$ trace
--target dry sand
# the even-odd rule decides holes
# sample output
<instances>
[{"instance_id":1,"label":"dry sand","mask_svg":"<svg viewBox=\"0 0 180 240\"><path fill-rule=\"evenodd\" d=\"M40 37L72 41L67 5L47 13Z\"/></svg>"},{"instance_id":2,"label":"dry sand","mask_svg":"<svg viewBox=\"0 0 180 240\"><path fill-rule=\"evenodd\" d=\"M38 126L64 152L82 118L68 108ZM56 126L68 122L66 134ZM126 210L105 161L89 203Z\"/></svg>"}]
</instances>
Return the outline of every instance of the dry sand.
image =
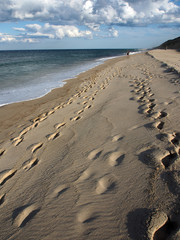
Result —
<instances>
[{"instance_id":1,"label":"dry sand","mask_svg":"<svg viewBox=\"0 0 180 240\"><path fill-rule=\"evenodd\" d=\"M175 50L170 49L166 50L163 50L160 49L156 50L151 50L149 53L157 59L166 64L170 67L174 68L176 71L180 73L180 52Z\"/></svg>"},{"instance_id":2,"label":"dry sand","mask_svg":"<svg viewBox=\"0 0 180 240\"><path fill-rule=\"evenodd\" d=\"M132 239L136 240L179 239L180 213L180 158L180 91L179 76L176 71L161 62L164 57L163 52L155 52L152 57L148 52L111 60L100 66L81 75L76 79L69 81L62 89L57 89L41 99L7 106L0 108L1 123L0 170L0 240L6 240L36 239L41 240L82 240L86 239L99 240L125 240Z\"/></svg>"}]
</instances>

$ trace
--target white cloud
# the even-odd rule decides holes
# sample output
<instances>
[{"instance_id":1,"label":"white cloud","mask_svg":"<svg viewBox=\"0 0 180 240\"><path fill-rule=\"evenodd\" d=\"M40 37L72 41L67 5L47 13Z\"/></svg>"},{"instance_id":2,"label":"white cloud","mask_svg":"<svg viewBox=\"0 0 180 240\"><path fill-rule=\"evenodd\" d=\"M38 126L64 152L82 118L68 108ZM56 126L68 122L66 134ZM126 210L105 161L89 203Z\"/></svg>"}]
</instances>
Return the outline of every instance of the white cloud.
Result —
<instances>
[{"instance_id":1,"label":"white cloud","mask_svg":"<svg viewBox=\"0 0 180 240\"><path fill-rule=\"evenodd\" d=\"M176 18L180 15L180 7L171 1L169 0L97 0L1 0L0 5L0 21L37 20L43 22L48 22L52 24L63 25L82 25L91 26L99 24L104 24L115 25L122 24L137 25L153 23L161 23L176 22ZM166 18L162 17L166 14Z\"/></svg>"},{"instance_id":2,"label":"white cloud","mask_svg":"<svg viewBox=\"0 0 180 240\"><path fill-rule=\"evenodd\" d=\"M89 0L85 2L83 6L84 13L88 14L92 14L93 12L93 2L92 2Z\"/></svg>"},{"instance_id":3,"label":"white cloud","mask_svg":"<svg viewBox=\"0 0 180 240\"><path fill-rule=\"evenodd\" d=\"M19 31L19 35L14 36L6 34L0 33L0 42L13 42L11 41L18 42L27 42L31 43L36 42L43 38L50 39L62 39L66 37L73 38L87 38L91 39L93 36L91 31L87 30L83 31L74 26L65 25L52 25L48 23L47 23L43 25L42 26L38 24L28 24L23 28L14 28L14 30Z\"/></svg>"},{"instance_id":4,"label":"white cloud","mask_svg":"<svg viewBox=\"0 0 180 240\"><path fill-rule=\"evenodd\" d=\"M79 38L80 37L88 38L92 38L92 32L90 31L80 31L77 27L69 25L52 25L48 23L47 23L42 26L41 26L37 24L30 24L26 25L27 35L31 36L38 37L54 38L61 39L65 37L75 38L75 37Z\"/></svg>"},{"instance_id":5,"label":"white cloud","mask_svg":"<svg viewBox=\"0 0 180 240\"><path fill-rule=\"evenodd\" d=\"M147 1L139 0L135 1L137 2L132 2L132 6L133 8L137 13L136 18L136 22L134 23L140 23L140 24L144 22L144 24L157 23L161 24L160 23L164 24L171 23L173 18L174 18L174 23L177 23L176 18L180 13L180 7L176 5L172 2L168 0L145 0ZM164 19L164 15L166 15L166 19Z\"/></svg>"},{"instance_id":6,"label":"white cloud","mask_svg":"<svg viewBox=\"0 0 180 240\"><path fill-rule=\"evenodd\" d=\"M40 32L35 32L37 33L27 33L27 36L29 36L37 38L47 38L51 39L55 38L53 34L44 33Z\"/></svg>"},{"instance_id":7,"label":"white cloud","mask_svg":"<svg viewBox=\"0 0 180 240\"><path fill-rule=\"evenodd\" d=\"M118 37L119 36L119 32L117 30L113 29L112 30L111 32L113 37Z\"/></svg>"},{"instance_id":8,"label":"white cloud","mask_svg":"<svg viewBox=\"0 0 180 240\"><path fill-rule=\"evenodd\" d=\"M0 33L0 42L15 42L16 40L17 39L13 36L8 34Z\"/></svg>"},{"instance_id":9,"label":"white cloud","mask_svg":"<svg viewBox=\"0 0 180 240\"><path fill-rule=\"evenodd\" d=\"M118 22L118 14L116 10L111 6L109 5L110 6L106 6L106 7L101 9L99 13L99 19L102 23L102 24L104 23L109 24L113 23L111 22L114 21L114 23Z\"/></svg>"},{"instance_id":10,"label":"white cloud","mask_svg":"<svg viewBox=\"0 0 180 240\"><path fill-rule=\"evenodd\" d=\"M29 38L25 38L20 40L19 41L19 42L28 43L26 42L31 43L35 43L39 41L37 39Z\"/></svg>"},{"instance_id":11,"label":"white cloud","mask_svg":"<svg viewBox=\"0 0 180 240\"><path fill-rule=\"evenodd\" d=\"M80 31L77 27L73 26L67 26L69 25L62 26L50 25L50 29L51 29L55 30L55 34L56 38L60 38L61 39L67 36L68 37L72 38L79 37L92 38L92 34L91 31Z\"/></svg>"},{"instance_id":12,"label":"white cloud","mask_svg":"<svg viewBox=\"0 0 180 240\"><path fill-rule=\"evenodd\" d=\"M14 27L13 29L17 31L21 32L25 31L25 28L20 28Z\"/></svg>"},{"instance_id":13,"label":"white cloud","mask_svg":"<svg viewBox=\"0 0 180 240\"><path fill-rule=\"evenodd\" d=\"M28 42L30 43L37 42L37 40L32 38L23 37L19 35L18 36L14 36L10 35L11 34L0 33L0 41L1 43L5 42L3 43L7 42L5 43L10 42Z\"/></svg>"},{"instance_id":14,"label":"white cloud","mask_svg":"<svg viewBox=\"0 0 180 240\"><path fill-rule=\"evenodd\" d=\"M42 27L40 26L42 25L36 24L28 24L26 25L26 29L28 29L30 31L35 32L40 31Z\"/></svg>"},{"instance_id":15,"label":"white cloud","mask_svg":"<svg viewBox=\"0 0 180 240\"><path fill-rule=\"evenodd\" d=\"M125 2L123 6L122 7L122 18L126 20L131 19L132 21L135 16L136 16L137 12L130 6L128 2Z\"/></svg>"},{"instance_id":16,"label":"white cloud","mask_svg":"<svg viewBox=\"0 0 180 240\"><path fill-rule=\"evenodd\" d=\"M6 34L0 36L0 42L9 41L21 41L34 42L41 38L60 39L67 37L72 38L92 38L93 34L106 37L118 37L117 26L146 26L149 24L161 24L164 26L168 26L168 24L173 24L179 26L180 22L180 6L170 0L90 0L0 0L0 22L9 22L28 21L37 22L41 24L27 24L24 28L14 27L13 29L19 32L19 36L13 36ZM102 29L106 31L102 34Z\"/></svg>"}]
</instances>

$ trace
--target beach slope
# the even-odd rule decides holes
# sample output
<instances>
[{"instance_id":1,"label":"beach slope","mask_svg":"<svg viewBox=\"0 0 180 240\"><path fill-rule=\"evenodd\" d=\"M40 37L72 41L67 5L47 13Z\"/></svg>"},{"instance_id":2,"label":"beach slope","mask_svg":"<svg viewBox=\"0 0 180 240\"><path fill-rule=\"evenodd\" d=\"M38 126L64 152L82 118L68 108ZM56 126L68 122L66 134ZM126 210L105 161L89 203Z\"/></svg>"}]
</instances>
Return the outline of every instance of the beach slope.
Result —
<instances>
[{"instance_id":1,"label":"beach slope","mask_svg":"<svg viewBox=\"0 0 180 240\"><path fill-rule=\"evenodd\" d=\"M0 111L4 125L1 129L0 164L0 239L5 240L39 239L44 240L97 239L125 240L168 239L179 239L180 213L179 201L180 193L180 158L180 91L179 76L177 72L148 53L141 53L111 60L100 66L83 74L76 79L70 81L62 89L58 89L41 99L3 107Z\"/></svg>"}]
</instances>

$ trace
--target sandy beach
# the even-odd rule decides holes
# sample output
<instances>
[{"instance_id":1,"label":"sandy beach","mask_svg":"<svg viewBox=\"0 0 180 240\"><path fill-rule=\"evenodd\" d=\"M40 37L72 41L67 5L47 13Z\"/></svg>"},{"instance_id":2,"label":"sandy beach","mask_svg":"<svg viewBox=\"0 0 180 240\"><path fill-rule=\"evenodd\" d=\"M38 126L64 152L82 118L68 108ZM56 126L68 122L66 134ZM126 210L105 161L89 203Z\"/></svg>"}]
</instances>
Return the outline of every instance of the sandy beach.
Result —
<instances>
[{"instance_id":1,"label":"sandy beach","mask_svg":"<svg viewBox=\"0 0 180 240\"><path fill-rule=\"evenodd\" d=\"M0 240L86 240L151 240L180 239L180 147L180 56L179 52L172 50L153 50L153 51L112 59L97 67L79 75L76 79L68 80L64 87L55 90L43 97L35 100L8 105L0 108Z\"/></svg>"}]
</instances>

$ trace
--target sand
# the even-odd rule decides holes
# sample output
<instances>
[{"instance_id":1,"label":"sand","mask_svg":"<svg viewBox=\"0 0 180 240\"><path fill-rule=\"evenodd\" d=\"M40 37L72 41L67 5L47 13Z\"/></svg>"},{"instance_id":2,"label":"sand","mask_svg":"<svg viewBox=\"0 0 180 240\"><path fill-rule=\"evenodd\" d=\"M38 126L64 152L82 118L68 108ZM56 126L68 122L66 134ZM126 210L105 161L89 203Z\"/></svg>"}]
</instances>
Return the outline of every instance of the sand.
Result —
<instances>
[{"instance_id":1,"label":"sand","mask_svg":"<svg viewBox=\"0 0 180 240\"><path fill-rule=\"evenodd\" d=\"M180 107L180 89L179 76L172 66L167 65L165 52L157 50L149 53L142 53L114 59L81 75L75 79L67 81L66 85L60 89L56 89L44 97L36 100L13 104L0 108L0 135L1 139L0 156L0 239L5 240L39 239L44 240L98 239L126 240L133 239L138 240L179 239L180 213L179 201L180 195ZM172 59L178 53L170 52ZM173 60L174 65L178 62Z\"/></svg>"},{"instance_id":2,"label":"sand","mask_svg":"<svg viewBox=\"0 0 180 240\"><path fill-rule=\"evenodd\" d=\"M163 50L160 49L156 50L152 50L148 52L151 54L151 55L165 64L167 64L170 68L171 66L173 71L173 69L176 70L179 74L180 72L180 52L176 50L171 49Z\"/></svg>"}]
</instances>

